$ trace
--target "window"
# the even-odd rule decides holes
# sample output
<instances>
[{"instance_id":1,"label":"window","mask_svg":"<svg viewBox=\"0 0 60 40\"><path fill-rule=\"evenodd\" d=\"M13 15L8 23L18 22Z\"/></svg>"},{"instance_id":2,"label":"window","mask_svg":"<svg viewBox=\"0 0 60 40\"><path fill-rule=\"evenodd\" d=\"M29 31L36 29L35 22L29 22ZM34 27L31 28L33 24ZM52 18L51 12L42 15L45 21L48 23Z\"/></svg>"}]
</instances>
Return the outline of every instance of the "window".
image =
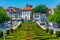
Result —
<instances>
[{"instance_id":1,"label":"window","mask_svg":"<svg viewBox=\"0 0 60 40\"><path fill-rule=\"evenodd\" d=\"M37 16L36 14L35 18L39 18L38 14Z\"/></svg>"}]
</instances>

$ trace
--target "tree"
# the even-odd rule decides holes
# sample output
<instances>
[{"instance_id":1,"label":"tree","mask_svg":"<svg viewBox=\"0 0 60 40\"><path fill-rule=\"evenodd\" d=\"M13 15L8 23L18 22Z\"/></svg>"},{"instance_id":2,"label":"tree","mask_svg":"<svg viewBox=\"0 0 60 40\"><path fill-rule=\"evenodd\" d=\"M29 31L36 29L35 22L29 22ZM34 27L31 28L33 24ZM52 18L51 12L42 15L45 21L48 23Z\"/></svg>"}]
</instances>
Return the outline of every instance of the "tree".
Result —
<instances>
[{"instance_id":1,"label":"tree","mask_svg":"<svg viewBox=\"0 0 60 40\"><path fill-rule=\"evenodd\" d=\"M33 9L32 11L35 12L46 13L47 13L48 9L45 5L40 5L34 8Z\"/></svg>"},{"instance_id":2,"label":"tree","mask_svg":"<svg viewBox=\"0 0 60 40\"><path fill-rule=\"evenodd\" d=\"M54 15L50 14L48 17L48 19L52 22L54 22L58 24L59 26L60 24L60 4L58 4L55 9L55 11Z\"/></svg>"},{"instance_id":3,"label":"tree","mask_svg":"<svg viewBox=\"0 0 60 40\"><path fill-rule=\"evenodd\" d=\"M4 22L9 20L9 16L8 18L5 8L4 10L3 7L0 7L0 24L4 23Z\"/></svg>"},{"instance_id":4,"label":"tree","mask_svg":"<svg viewBox=\"0 0 60 40\"><path fill-rule=\"evenodd\" d=\"M54 17L55 16L51 14L50 13L48 17L49 21L53 22Z\"/></svg>"}]
</instances>

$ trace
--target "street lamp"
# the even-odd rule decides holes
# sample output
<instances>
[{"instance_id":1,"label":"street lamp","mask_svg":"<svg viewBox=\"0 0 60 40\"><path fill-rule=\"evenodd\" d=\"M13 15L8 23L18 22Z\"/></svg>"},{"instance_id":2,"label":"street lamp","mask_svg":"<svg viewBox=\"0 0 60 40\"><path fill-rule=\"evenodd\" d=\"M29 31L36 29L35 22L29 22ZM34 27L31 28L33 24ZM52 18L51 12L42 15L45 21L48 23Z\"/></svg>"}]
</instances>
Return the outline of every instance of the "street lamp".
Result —
<instances>
[{"instance_id":1,"label":"street lamp","mask_svg":"<svg viewBox=\"0 0 60 40\"><path fill-rule=\"evenodd\" d=\"M12 31L12 16L10 19L10 34Z\"/></svg>"},{"instance_id":2,"label":"street lamp","mask_svg":"<svg viewBox=\"0 0 60 40\"><path fill-rule=\"evenodd\" d=\"M5 40L6 33L6 29L5 28L1 30L3 31L3 36L4 40Z\"/></svg>"}]
</instances>

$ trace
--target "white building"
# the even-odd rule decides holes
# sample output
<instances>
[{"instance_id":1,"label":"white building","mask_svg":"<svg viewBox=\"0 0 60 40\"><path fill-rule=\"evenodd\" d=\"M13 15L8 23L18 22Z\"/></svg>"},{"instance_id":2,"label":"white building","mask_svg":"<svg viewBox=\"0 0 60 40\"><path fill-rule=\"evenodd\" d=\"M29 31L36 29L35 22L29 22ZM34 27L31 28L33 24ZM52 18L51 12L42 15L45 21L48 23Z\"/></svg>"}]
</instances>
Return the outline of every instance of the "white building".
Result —
<instances>
[{"instance_id":1,"label":"white building","mask_svg":"<svg viewBox=\"0 0 60 40\"><path fill-rule=\"evenodd\" d=\"M55 9L53 8L49 8L48 11L49 9L49 13L54 14Z\"/></svg>"},{"instance_id":2,"label":"white building","mask_svg":"<svg viewBox=\"0 0 60 40\"><path fill-rule=\"evenodd\" d=\"M28 6L22 9L22 18L25 19L27 18L29 21L31 19L32 7Z\"/></svg>"},{"instance_id":3,"label":"white building","mask_svg":"<svg viewBox=\"0 0 60 40\"><path fill-rule=\"evenodd\" d=\"M17 19L21 20L19 19L26 19L30 20L31 19L32 7L31 5L27 5L26 7L22 9L13 7L9 7L7 10L7 15L13 19L13 20Z\"/></svg>"},{"instance_id":4,"label":"white building","mask_svg":"<svg viewBox=\"0 0 60 40\"><path fill-rule=\"evenodd\" d=\"M40 15L43 13L33 13L32 15L32 6L27 4L25 8L20 9L20 8L11 7L7 8L7 14L10 18L11 16L13 20L18 19L19 20L24 19L28 19L29 20L33 18L35 20L39 20L40 21L42 16L42 19L43 18L47 16L45 14L44 16Z\"/></svg>"},{"instance_id":5,"label":"white building","mask_svg":"<svg viewBox=\"0 0 60 40\"><path fill-rule=\"evenodd\" d=\"M22 16L21 9L15 8L13 7L9 7L7 10L7 15L13 19L13 20L17 19L21 19Z\"/></svg>"},{"instance_id":6,"label":"white building","mask_svg":"<svg viewBox=\"0 0 60 40\"><path fill-rule=\"evenodd\" d=\"M41 13L33 13L33 16L34 20L40 20L41 15L39 14Z\"/></svg>"}]
</instances>

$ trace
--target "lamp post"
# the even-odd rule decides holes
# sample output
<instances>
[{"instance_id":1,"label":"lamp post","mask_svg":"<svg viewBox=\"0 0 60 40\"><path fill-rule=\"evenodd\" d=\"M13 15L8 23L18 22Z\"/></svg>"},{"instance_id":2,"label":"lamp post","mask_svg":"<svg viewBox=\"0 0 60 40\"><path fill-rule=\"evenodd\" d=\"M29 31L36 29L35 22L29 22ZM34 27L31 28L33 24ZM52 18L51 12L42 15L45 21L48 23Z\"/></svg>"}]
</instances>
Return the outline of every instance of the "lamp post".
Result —
<instances>
[{"instance_id":1,"label":"lamp post","mask_svg":"<svg viewBox=\"0 0 60 40\"><path fill-rule=\"evenodd\" d=\"M10 34L12 31L12 16L10 19Z\"/></svg>"},{"instance_id":2,"label":"lamp post","mask_svg":"<svg viewBox=\"0 0 60 40\"><path fill-rule=\"evenodd\" d=\"M6 29L2 29L3 33L3 36L4 40L5 40L6 33Z\"/></svg>"},{"instance_id":3,"label":"lamp post","mask_svg":"<svg viewBox=\"0 0 60 40\"><path fill-rule=\"evenodd\" d=\"M48 19L46 17L46 29L48 29Z\"/></svg>"}]
</instances>

